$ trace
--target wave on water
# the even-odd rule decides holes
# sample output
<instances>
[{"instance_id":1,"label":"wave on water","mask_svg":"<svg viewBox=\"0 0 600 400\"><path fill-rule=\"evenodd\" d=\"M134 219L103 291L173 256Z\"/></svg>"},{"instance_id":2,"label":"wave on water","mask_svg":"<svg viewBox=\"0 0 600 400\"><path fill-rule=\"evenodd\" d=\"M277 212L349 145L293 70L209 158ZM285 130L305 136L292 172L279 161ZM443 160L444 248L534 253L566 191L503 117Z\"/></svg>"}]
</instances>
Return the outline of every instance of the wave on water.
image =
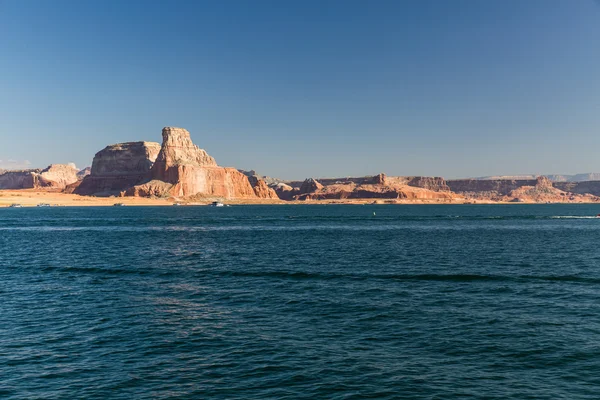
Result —
<instances>
[{"instance_id":1,"label":"wave on water","mask_svg":"<svg viewBox=\"0 0 600 400\"><path fill-rule=\"evenodd\" d=\"M553 219L599 219L600 217L596 216L551 216L548 218Z\"/></svg>"},{"instance_id":2,"label":"wave on water","mask_svg":"<svg viewBox=\"0 0 600 400\"><path fill-rule=\"evenodd\" d=\"M85 274L118 275L151 275L166 276L187 275L191 274L200 277L213 276L247 278L268 278L298 280L368 280L413 281L433 281L463 283L476 282L511 282L515 283L537 281L575 283L600 284L600 278L571 275L504 275L482 274L437 274L433 273L425 274L401 274L389 273L379 274L357 273L347 273L273 270L269 271L247 271L198 268L200 269L187 268L183 270L159 268L145 268L107 267L43 266L39 272Z\"/></svg>"}]
</instances>

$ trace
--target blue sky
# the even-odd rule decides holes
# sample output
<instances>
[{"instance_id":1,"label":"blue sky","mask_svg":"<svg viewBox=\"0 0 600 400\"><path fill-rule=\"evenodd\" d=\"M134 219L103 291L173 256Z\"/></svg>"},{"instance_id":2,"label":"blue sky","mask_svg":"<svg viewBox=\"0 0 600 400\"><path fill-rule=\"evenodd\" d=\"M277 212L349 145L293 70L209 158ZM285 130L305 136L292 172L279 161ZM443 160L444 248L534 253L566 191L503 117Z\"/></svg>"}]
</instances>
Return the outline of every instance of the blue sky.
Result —
<instances>
[{"instance_id":1,"label":"blue sky","mask_svg":"<svg viewBox=\"0 0 600 400\"><path fill-rule=\"evenodd\" d=\"M82 167L91 164L94 153L111 143L140 140L159 141L162 126L180 126L190 130L194 142L214 156L221 165L255 170L264 174L285 178L368 175L383 172L392 175L440 175L446 178L515 173L568 173L600 171L600 5L592 0L568 0L260 1L126 1L0 0L0 160L29 160L33 166L72 162Z\"/></svg>"}]
</instances>

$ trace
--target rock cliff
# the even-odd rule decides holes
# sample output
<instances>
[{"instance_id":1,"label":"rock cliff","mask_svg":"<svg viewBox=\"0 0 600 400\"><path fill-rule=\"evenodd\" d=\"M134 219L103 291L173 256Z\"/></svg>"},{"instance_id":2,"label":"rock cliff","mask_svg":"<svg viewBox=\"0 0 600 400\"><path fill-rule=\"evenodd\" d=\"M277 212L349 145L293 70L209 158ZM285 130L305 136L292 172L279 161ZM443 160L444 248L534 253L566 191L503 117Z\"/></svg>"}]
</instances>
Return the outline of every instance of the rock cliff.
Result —
<instances>
[{"instance_id":1,"label":"rock cliff","mask_svg":"<svg viewBox=\"0 0 600 400\"><path fill-rule=\"evenodd\" d=\"M535 186L537 182L535 179L529 180L506 180L502 179L498 180L487 180L465 179L463 180L448 180L447 184L451 191L472 199L495 201L503 201L504 197L508 195L513 191L523 186Z\"/></svg>"},{"instance_id":2,"label":"rock cliff","mask_svg":"<svg viewBox=\"0 0 600 400\"><path fill-rule=\"evenodd\" d=\"M324 187L323 185L313 178L307 178L302 184L299 191L299 194L303 194L314 193L318 191L323 189Z\"/></svg>"},{"instance_id":3,"label":"rock cliff","mask_svg":"<svg viewBox=\"0 0 600 400\"><path fill-rule=\"evenodd\" d=\"M554 182L553 185L556 188L566 192L570 192L576 194L590 194L596 196L600 196L600 181L583 181L581 182Z\"/></svg>"},{"instance_id":4,"label":"rock cliff","mask_svg":"<svg viewBox=\"0 0 600 400\"><path fill-rule=\"evenodd\" d=\"M186 129L173 127L165 127L162 131L163 142L155 162L153 169L153 178L165 181L171 181L170 171L172 168L176 170L183 166L202 167L202 166L213 167L217 166L215 159L207 154L205 150L201 149L192 142L190 134Z\"/></svg>"},{"instance_id":5,"label":"rock cliff","mask_svg":"<svg viewBox=\"0 0 600 400\"><path fill-rule=\"evenodd\" d=\"M482 180L473 179L461 180L450 180L446 182L452 191L462 195L471 200L514 202L595 202L600 200L597 196L600 195L600 182L552 182L547 176L541 176L535 179L516 180L512 179Z\"/></svg>"},{"instance_id":6,"label":"rock cliff","mask_svg":"<svg viewBox=\"0 0 600 400\"><path fill-rule=\"evenodd\" d=\"M161 147L158 143L150 142L128 142L108 146L95 155L89 175L84 177L79 186L73 190L75 194L102 196L117 195L138 183L150 179L150 173Z\"/></svg>"},{"instance_id":7,"label":"rock cliff","mask_svg":"<svg viewBox=\"0 0 600 400\"><path fill-rule=\"evenodd\" d=\"M42 169L32 169L30 170L5 170L0 173L0 189L15 189L34 188L35 181L34 178L34 174L38 174Z\"/></svg>"},{"instance_id":8,"label":"rock cliff","mask_svg":"<svg viewBox=\"0 0 600 400\"><path fill-rule=\"evenodd\" d=\"M310 200L343 199L385 199L402 202L406 200L423 201L436 201L447 202L463 200L462 196L458 196L450 192L442 178L410 177L390 177L383 174L358 178L344 178L322 179L317 180L310 178L301 183L291 181L292 189L278 184L277 192L282 199Z\"/></svg>"},{"instance_id":9,"label":"rock cliff","mask_svg":"<svg viewBox=\"0 0 600 400\"><path fill-rule=\"evenodd\" d=\"M0 172L0 189L37 189L41 188L52 189L62 189L78 180L77 175L78 170L74 167L70 165L58 164L53 164L44 169L14 170L4 171Z\"/></svg>"},{"instance_id":10,"label":"rock cliff","mask_svg":"<svg viewBox=\"0 0 600 400\"><path fill-rule=\"evenodd\" d=\"M248 176L248 179L254 191L256 196L260 198L271 199L279 199L279 197L274 189L270 188L264 180L257 177L258 176L252 175L254 176Z\"/></svg>"},{"instance_id":11,"label":"rock cliff","mask_svg":"<svg viewBox=\"0 0 600 400\"><path fill-rule=\"evenodd\" d=\"M139 195L148 192L179 197L197 196L216 197L228 199L245 199L272 195L270 191L255 191L247 176L233 168L226 168L218 166L214 158L208 155L206 151L193 144L188 131L182 128L166 127L162 131L163 143L150 172L151 182L143 183L127 191L127 195Z\"/></svg>"},{"instance_id":12,"label":"rock cliff","mask_svg":"<svg viewBox=\"0 0 600 400\"><path fill-rule=\"evenodd\" d=\"M418 187L438 192L448 192L451 190L444 179L440 177L423 177L419 176L417 177L409 177L407 184L409 186Z\"/></svg>"},{"instance_id":13,"label":"rock cliff","mask_svg":"<svg viewBox=\"0 0 600 400\"><path fill-rule=\"evenodd\" d=\"M72 165L57 164L53 164L40 172L38 180L40 182L44 182L45 187L50 187L62 189L71 184L78 181L78 169Z\"/></svg>"},{"instance_id":14,"label":"rock cliff","mask_svg":"<svg viewBox=\"0 0 600 400\"><path fill-rule=\"evenodd\" d=\"M147 142L134 142L111 145L96 154L89 174L74 190L75 194L100 196L105 195L173 197L215 197L228 199L277 198L275 191L271 189L260 179L251 182L247 176L233 168L226 168L218 166L214 158L194 144L187 129L166 127L162 131L162 144Z\"/></svg>"},{"instance_id":15,"label":"rock cliff","mask_svg":"<svg viewBox=\"0 0 600 400\"><path fill-rule=\"evenodd\" d=\"M546 177L541 176L536 179L536 184L532 186L522 186L510 192L504 199L505 201L528 202L532 203L555 202L596 202L600 200L597 196L592 195L588 193L584 194L578 194L566 192L554 187L553 183Z\"/></svg>"},{"instance_id":16,"label":"rock cliff","mask_svg":"<svg viewBox=\"0 0 600 400\"><path fill-rule=\"evenodd\" d=\"M85 178L87 176L91 174L91 167L87 167L81 170L77 173L77 177L81 180Z\"/></svg>"}]
</instances>

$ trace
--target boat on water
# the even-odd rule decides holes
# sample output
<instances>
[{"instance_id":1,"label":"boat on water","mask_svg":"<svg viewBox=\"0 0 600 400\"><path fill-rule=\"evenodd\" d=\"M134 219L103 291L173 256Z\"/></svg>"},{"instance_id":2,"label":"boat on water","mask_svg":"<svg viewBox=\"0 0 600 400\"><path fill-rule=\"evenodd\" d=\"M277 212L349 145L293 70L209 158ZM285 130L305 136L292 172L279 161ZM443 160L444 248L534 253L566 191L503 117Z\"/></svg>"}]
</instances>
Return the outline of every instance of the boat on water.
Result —
<instances>
[{"instance_id":1,"label":"boat on water","mask_svg":"<svg viewBox=\"0 0 600 400\"><path fill-rule=\"evenodd\" d=\"M112 205L115 207L121 207L126 205L123 203L116 203Z\"/></svg>"},{"instance_id":2,"label":"boat on water","mask_svg":"<svg viewBox=\"0 0 600 400\"><path fill-rule=\"evenodd\" d=\"M36 205L38 206L36 207L51 207L51 205L47 203L41 203Z\"/></svg>"},{"instance_id":3,"label":"boat on water","mask_svg":"<svg viewBox=\"0 0 600 400\"><path fill-rule=\"evenodd\" d=\"M22 208L22 205L20 204L14 203L10 205L9 208Z\"/></svg>"},{"instance_id":4,"label":"boat on water","mask_svg":"<svg viewBox=\"0 0 600 400\"><path fill-rule=\"evenodd\" d=\"M222 203L217 201L215 201L211 203L210 206L217 207L223 207L226 205Z\"/></svg>"}]
</instances>

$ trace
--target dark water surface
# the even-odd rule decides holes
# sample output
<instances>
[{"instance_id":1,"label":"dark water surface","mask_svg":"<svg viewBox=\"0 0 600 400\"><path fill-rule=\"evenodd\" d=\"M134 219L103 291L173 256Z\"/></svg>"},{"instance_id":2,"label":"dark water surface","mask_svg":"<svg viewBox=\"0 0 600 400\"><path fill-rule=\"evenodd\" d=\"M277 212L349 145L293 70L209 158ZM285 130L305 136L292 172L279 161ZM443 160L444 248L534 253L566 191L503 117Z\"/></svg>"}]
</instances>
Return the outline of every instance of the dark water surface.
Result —
<instances>
[{"instance_id":1,"label":"dark water surface","mask_svg":"<svg viewBox=\"0 0 600 400\"><path fill-rule=\"evenodd\" d=\"M137 398L244 399L364 399L421 398L426 399L479 398L600 399L600 218L600 205L413 206L326 206L166 207L0 209L0 399Z\"/></svg>"}]
</instances>

